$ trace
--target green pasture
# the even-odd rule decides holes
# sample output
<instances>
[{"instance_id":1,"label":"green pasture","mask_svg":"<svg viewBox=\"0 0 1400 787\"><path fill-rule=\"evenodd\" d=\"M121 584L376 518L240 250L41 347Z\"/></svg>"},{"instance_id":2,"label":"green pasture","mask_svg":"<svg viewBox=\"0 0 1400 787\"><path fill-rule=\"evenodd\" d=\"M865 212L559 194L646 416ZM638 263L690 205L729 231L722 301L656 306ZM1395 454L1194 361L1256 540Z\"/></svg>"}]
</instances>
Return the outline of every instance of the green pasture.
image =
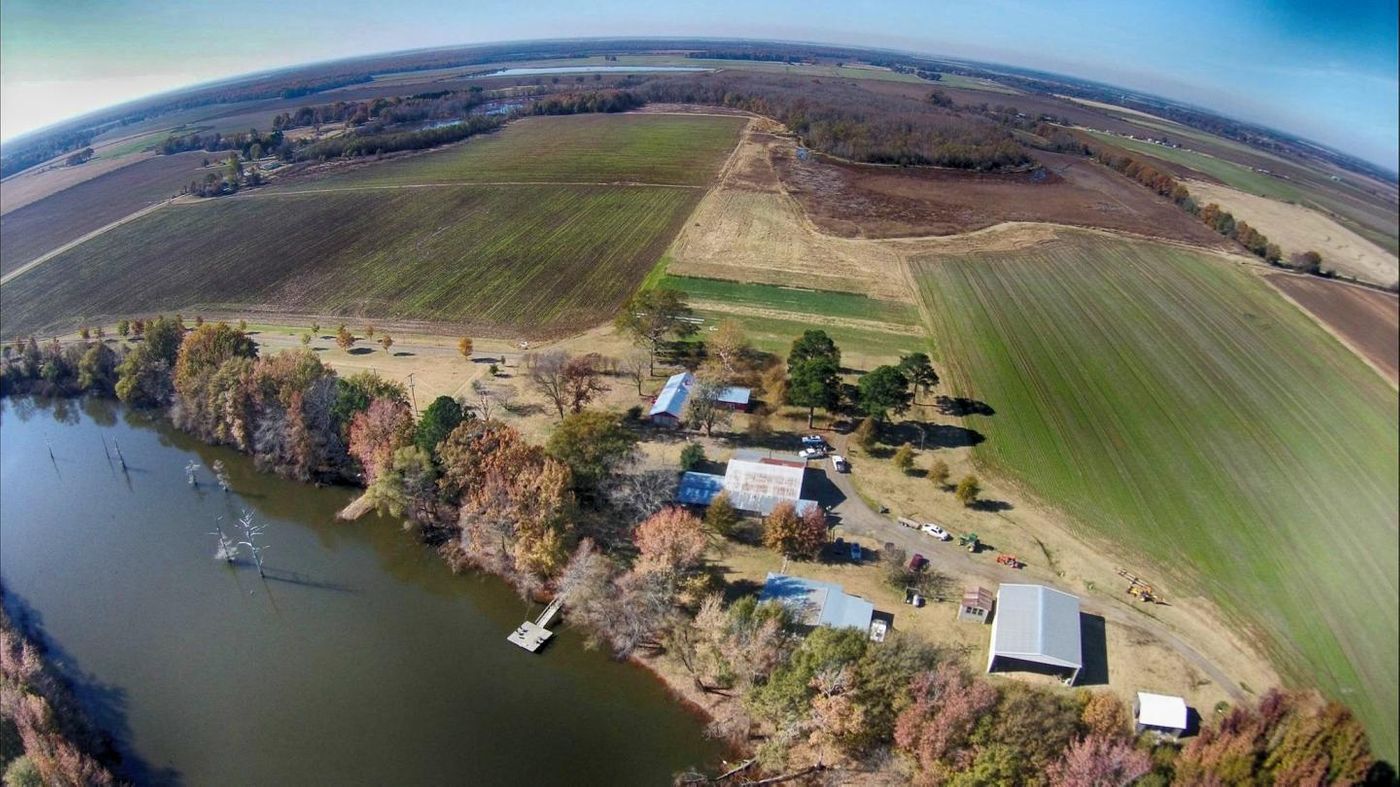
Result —
<instances>
[{"instance_id":1,"label":"green pasture","mask_svg":"<svg viewBox=\"0 0 1400 787\"><path fill-rule=\"evenodd\" d=\"M975 449L980 462L1019 479L1034 493L1066 511L1087 530L1222 603L1247 633L1266 646L1292 681L1319 687L1357 710L1383 756L1396 756L1398 685L1397 484L1400 474L1396 392L1315 323L1241 268L1190 250L1087 236L1022 251L921 259L914 263L949 392L985 401L996 413L968 419L988 439Z\"/></svg>"}]
</instances>

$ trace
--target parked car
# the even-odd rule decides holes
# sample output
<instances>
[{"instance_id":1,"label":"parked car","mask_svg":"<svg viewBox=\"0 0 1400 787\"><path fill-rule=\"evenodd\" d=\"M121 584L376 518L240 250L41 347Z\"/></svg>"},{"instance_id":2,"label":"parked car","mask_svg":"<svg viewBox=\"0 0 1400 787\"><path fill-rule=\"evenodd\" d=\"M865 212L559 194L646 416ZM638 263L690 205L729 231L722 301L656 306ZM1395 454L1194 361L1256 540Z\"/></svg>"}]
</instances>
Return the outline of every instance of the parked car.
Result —
<instances>
[{"instance_id":1,"label":"parked car","mask_svg":"<svg viewBox=\"0 0 1400 787\"><path fill-rule=\"evenodd\" d=\"M807 460L811 460L825 458L827 455L825 448L810 447L802 449L798 452L798 456L802 459Z\"/></svg>"},{"instance_id":2,"label":"parked car","mask_svg":"<svg viewBox=\"0 0 1400 787\"><path fill-rule=\"evenodd\" d=\"M877 619L871 622L870 633L870 640L877 642L883 642L886 637L888 629L888 625L886 621L882 619Z\"/></svg>"},{"instance_id":3,"label":"parked car","mask_svg":"<svg viewBox=\"0 0 1400 787\"><path fill-rule=\"evenodd\" d=\"M951 534L937 524L931 523L925 523L920 530L925 533L934 537L942 541L947 541L951 540Z\"/></svg>"},{"instance_id":4,"label":"parked car","mask_svg":"<svg viewBox=\"0 0 1400 787\"><path fill-rule=\"evenodd\" d=\"M811 434L813 435L805 435L801 437L801 442L804 447L826 448L827 444L824 438L819 435Z\"/></svg>"},{"instance_id":5,"label":"parked car","mask_svg":"<svg viewBox=\"0 0 1400 787\"><path fill-rule=\"evenodd\" d=\"M859 563L863 557L863 551L861 546L855 542L851 542L849 545L849 552L851 560Z\"/></svg>"},{"instance_id":6,"label":"parked car","mask_svg":"<svg viewBox=\"0 0 1400 787\"><path fill-rule=\"evenodd\" d=\"M845 473L849 472L850 468L849 464L845 458L841 455L832 455L831 459L833 468L838 473Z\"/></svg>"},{"instance_id":7,"label":"parked car","mask_svg":"<svg viewBox=\"0 0 1400 787\"><path fill-rule=\"evenodd\" d=\"M917 553L910 559L909 568L912 571L919 572L925 569L929 562L922 554Z\"/></svg>"}]
</instances>

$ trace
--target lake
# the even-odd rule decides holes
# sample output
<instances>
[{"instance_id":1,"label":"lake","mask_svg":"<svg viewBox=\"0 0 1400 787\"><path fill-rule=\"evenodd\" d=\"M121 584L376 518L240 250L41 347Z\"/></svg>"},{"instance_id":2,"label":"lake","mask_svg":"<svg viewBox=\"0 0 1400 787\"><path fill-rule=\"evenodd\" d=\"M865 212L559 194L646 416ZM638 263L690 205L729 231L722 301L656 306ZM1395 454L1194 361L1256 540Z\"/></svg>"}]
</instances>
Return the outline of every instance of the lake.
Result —
<instances>
[{"instance_id":1,"label":"lake","mask_svg":"<svg viewBox=\"0 0 1400 787\"><path fill-rule=\"evenodd\" d=\"M527 604L495 577L454 574L398 522L369 516L354 523L336 523L332 514L352 498L352 490L301 485L256 472L250 459L233 451L203 445L163 422L100 399L44 401L29 398L0 400L0 569L11 614L36 624L94 720L117 739L136 781L195 784L668 784L675 771L716 762L724 752L702 736L702 721L679 705L650 673L584 648L580 635L566 629L537 656L506 643L506 634L540 606ZM229 529L246 508L264 529L266 581L247 560L233 567L214 559L216 519ZM217 459L227 465L233 493L219 491L208 468ZM184 467L192 460L200 464L198 487L188 485ZM105 456L118 446L129 467L125 473Z\"/></svg>"}]
</instances>

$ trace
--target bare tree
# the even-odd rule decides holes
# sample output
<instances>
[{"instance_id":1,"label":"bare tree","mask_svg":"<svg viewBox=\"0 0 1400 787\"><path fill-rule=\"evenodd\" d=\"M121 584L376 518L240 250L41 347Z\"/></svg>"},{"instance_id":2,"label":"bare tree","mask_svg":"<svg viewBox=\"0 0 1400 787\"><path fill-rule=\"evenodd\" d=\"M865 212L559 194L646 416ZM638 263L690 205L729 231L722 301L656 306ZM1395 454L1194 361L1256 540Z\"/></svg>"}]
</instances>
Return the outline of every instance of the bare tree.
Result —
<instances>
[{"instance_id":1,"label":"bare tree","mask_svg":"<svg viewBox=\"0 0 1400 787\"><path fill-rule=\"evenodd\" d=\"M483 420L490 420L495 412L496 408L501 404L498 400L499 392L481 380L474 380L471 384L471 389L474 399L474 406L477 412Z\"/></svg>"},{"instance_id":2,"label":"bare tree","mask_svg":"<svg viewBox=\"0 0 1400 787\"><path fill-rule=\"evenodd\" d=\"M569 356L560 350L536 356L529 370L529 379L534 388L555 406L561 420L564 416L565 409L570 403L570 395L567 387L566 369L570 360Z\"/></svg>"},{"instance_id":3,"label":"bare tree","mask_svg":"<svg viewBox=\"0 0 1400 787\"><path fill-rule=\"evenodd\" d=\"M185 471L188 484L193 487L198 486L198 481L197 474L201 467L199 463L191 459L185 467Z\"/></svg>"},{"instance_id":4,"label":"bare tree","mask_svg":"<svg viewBox=\"0 0 1400 787\"><path fill-rule=\"evenodd\" d=\"M642 396L642 384L650 375L651 356L647 351L638 349L630 353L621 360L620 369L625 376L636 383L638 397Z\"/></svg>"},{"instance_id":5,"label":"bare tree","mask_svg":"<svg viewBox=\"0 0 1400 787\"><path fill-rule=\"evenodd\" d=\"M217 529L209 534L217 536L217 543L215 555L215 559L231 563L235 561L239 548L239 544L226 534L221 525L222 517L218 517L215 524Z\"/></svg>"},{"instance_id":6,"label":"bare tree","mask_svg":"<svg viewBox=\"0 0 1400 787\"><path fill-rule=\"evenodd\" d=\"M263 534L264 527L254 524L252 514L245 509L239 523L246 539L238 544L247 546L254 559L260 577L265 577L262 556L262 552L269 546L257 543Z\"/></svg>"},{"instance_id":7,"label":"bare tree","mask_svg":"<svg viewBox=\"0 0 1400 787\"><path fill-rule=\"evenodd\" d=\"M707 436L711 436L714 427L727 425L732 420L732 412L719 400L728 386L720 379L703 377L697 380L690 393L688 407L689 421L697 428L703 428Z\"/></svg>"},{"instance_id":8,"label":"bare tree","mask_svg":"<svg viewBox=\"0 0 1400 787\"><path fill-rule=\"evenodd\" d=\"M216 460L212 463L211 468L215 476L216 481L222 491L226 493L231 491L231 486L228 474L225 466L221 460Z\"/></svg>"}]
</instances>

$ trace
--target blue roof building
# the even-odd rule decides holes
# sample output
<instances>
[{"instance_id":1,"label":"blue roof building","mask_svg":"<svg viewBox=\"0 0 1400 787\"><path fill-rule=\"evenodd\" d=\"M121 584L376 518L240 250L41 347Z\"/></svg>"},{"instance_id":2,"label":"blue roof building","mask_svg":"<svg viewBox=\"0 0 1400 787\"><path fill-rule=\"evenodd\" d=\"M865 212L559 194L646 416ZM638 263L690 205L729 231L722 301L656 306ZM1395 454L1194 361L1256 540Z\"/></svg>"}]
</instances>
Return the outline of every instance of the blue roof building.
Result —
<instances>
[{"instance_id":1,"label":"blue roof building","mask_svg":"<svg viewBox=\"0 0 1400 787\"><path fill-rule=\"evenodd\" d=\"M708 506L718 494L724 490L725 476L691 471L687 471L682 474L675 500L685 505Z\"/></svg>"},{"instance_id":2,"label":"blue roof building","mask_svg":"<svg viewBox=\"0 0 1400 787\"><path fill-rule=\"evenodd\" d=\"M846 594L840 585L773 572L769 572L759 596L759 602L776 600L788 607L800 623L810 626L826 625L835 628L853 628L868 632L873 616L873 604L857 596Z\"/></svg>"},{"instance_id":3,"label":"blue roof building","mask_svg":"<svg viewBox=\"0 0 1400 787\"><path fill-rule=\"evenodd\" d=\"M694 382L694 376L688 372L680 372L670 377L656 396L649 414L651 420L676 424L681 422L687 397Z\"/></svg>"}]
</instances>

